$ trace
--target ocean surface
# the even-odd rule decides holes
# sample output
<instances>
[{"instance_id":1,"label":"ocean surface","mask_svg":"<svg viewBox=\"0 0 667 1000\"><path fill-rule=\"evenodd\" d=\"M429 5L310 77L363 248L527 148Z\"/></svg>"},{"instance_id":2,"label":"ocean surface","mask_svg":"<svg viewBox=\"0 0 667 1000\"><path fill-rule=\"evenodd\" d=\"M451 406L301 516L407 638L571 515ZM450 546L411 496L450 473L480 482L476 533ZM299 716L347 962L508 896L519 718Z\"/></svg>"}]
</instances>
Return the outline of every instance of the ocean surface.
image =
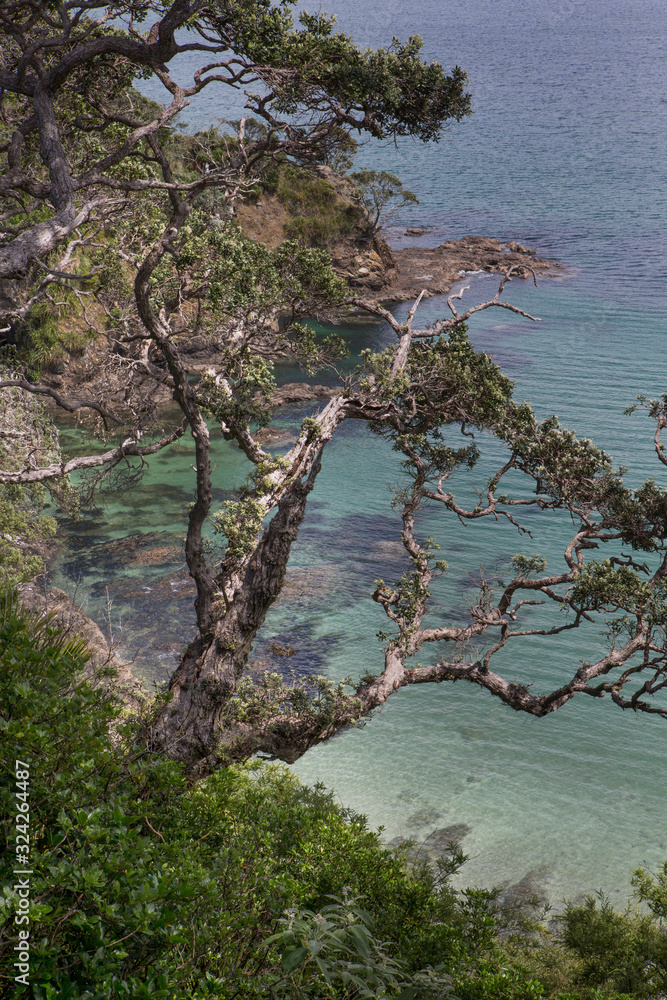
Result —
<instances>
[{"instance_id":1,"label":"ocean surface","mask_svg":"<svg viewBox=\"0 0 667 1000\"><path fill-rule=\"evenodd\" d=\"M530 400L541 418L555 412L564 423L608 450L634 486L651 474L664 484L665 470L653 458L651 423L641 415L622 415L637 395L667 392L667 177L667 8L661 0L422 0L418 2L330 0L328 8L361 46L380 46L415 33L424 37L426 58L468 70L475 115L451 127L439 145L368 143L361 148L356 163L394 171L421 200L396 219L387 233L395 246L415 244L404 228L424 226L423 246L472 234L522 242L566 266L555 278L512 283L506 297L541 318L539 325L501 311L482 313L471 326L471 338L516 381L516 396ZM629 895L632 869L642 863L654 867L667 858L666 721L625 714L606 701L581 698L543 721L520 716L482 692L457 683L399 692L371 722L309 752L293 769L306 782L322 781L391 839L402 835L423 839L435 829L466 824L464 883L483 885L531 884L555 905L601 887L620 906ZM375 633L387 625L370 596L375 578L395 579L405 567L389 490L401 477L395 454L360 426L350 424L330 447L296 548L286 596L272 609L254 653L269 668L343 676L381 668L381 650ZM186 505L192 494L191 448L181 443L154 464L139 488L86 515L82 525L63 525L71 540L54 571L54 581L77 593L144 677L164 681L193 629L192 602L180 555ZM542 552L557 569L569 526L563 518L531 518L534 540L521 539L511 527L487 523L466 527L433 511L422 517L422 534L436 536L451 568L435 594L442 617L464 613L473 574L501 570L514 552ZM601 636L595 631L547 640L529 640L504 659L506 672L545 690L598 651ZM186 121L192 129L240 115L239 103L212 89L190 105ZM239 451L217 439L216 499L226 499L248 472ZM459 475L455 491L463 497L485 480L501 452L488 440L478 469ZM386 345L391 338L385 325L368 322L347 330L353 350ZM497 283L488 276L471 276L466 303L492 295ZM286 438L307 410L296 407L278 415ZM420 307L423 323L442 315L446 303L434 297ZM275 657L272 643L294 647L291 659ZM150 97L163 98L150 80L143 86ZM63 443L77 446L75 436L63 430ZM192 67L185 61L178 70L185 81Z\"/></svg>"}]
</instances>

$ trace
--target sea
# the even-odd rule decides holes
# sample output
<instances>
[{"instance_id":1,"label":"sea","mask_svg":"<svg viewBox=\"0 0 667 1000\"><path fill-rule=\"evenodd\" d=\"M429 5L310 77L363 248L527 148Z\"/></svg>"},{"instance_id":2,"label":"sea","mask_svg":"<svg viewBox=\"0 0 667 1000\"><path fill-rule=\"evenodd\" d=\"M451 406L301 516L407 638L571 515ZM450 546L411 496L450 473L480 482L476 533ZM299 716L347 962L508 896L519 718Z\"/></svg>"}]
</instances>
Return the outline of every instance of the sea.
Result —
<instances>
[{"instance_id":1,"label":"sea","mask_svg":"<svg viewBox=\"0 0 667 1000\"><path fill-rule=\"evenodd\" d=\"M564 265L554 276L510 283L505 298L541 319L536 324L500 309L480 313L469 326L472 342L494 358L541 419L555 412L563 423L607 450L633 487L650 476L667 485L652 445L653 427L645 414L623 415L639 393L651 397L667 391L667 7L662 0L357 0L329 0L327 9L362 47L388 46L394 37L422 36L425 59L463 67L469 75L474 114L446 131L439 144L425 145L409 140L361 145L355 165L394 172L420 200L391 219L385 233L394 246L434 246L469 234L517 241ZM555 908L599 890L620 907L631 897L631 873L640 865L655 870L667 857L667 720L622 711L608 701L580 696L544 720L516 713L479 689L446 683L399 691L369 722L309 751L292 769L306 783L322 782L391 842L403 837L423 841L435 830L457 830L467 856L459 884L534 890ZM371 599L375 579L396 580L407 567L391 490L401 485L400 461L388 444L352 422L331 443L294 551L288 585L267 619L252 656L269 669L337 678L382 669L382 649L376 633L387 628L382 611ZM185 510L192 497L192 448L184 441L154 461L140 485L109 497L77 524L62 523L68 542L53 571L53 582L76 594L146 681L164 682L193 630L192 597L182 565ZM529 515L530 537L491 521L465 526L438 510L424 510L417 525L421 535L435 537L450 568L435 590L432 623L464 619L480 574L503 575L513 554L540 552L557 571L571 525L566 517ZM603 647L603 625L588 630L516 643L499 664L507 676L544 691L558 684ZM198 129L242 114L243 95L208 88L183 115L185 128ZM216 437L216 501L228 500L249 471L240 452ZM452 488L470 499L503 457L497 443L482 434L479 466L458 474ZM355 353L391 344L391 331L382 322L359 320L339 328ZM489 275L465 275L465 305L493 296L498 281ZM276 450L286 447L309 405L279 411ZM447 302L434 296L419 307L420 326L444 314ZM187 82L196 64L183 57L176 76ZM73 430L62 429L65 447L84 447ZM158 82L141 83L147 95L165 101ZM299 373L282 365L280 381L293 381ZM406 228L425 228L423 236L406 236Z\"/></svg>"}]
</instances>

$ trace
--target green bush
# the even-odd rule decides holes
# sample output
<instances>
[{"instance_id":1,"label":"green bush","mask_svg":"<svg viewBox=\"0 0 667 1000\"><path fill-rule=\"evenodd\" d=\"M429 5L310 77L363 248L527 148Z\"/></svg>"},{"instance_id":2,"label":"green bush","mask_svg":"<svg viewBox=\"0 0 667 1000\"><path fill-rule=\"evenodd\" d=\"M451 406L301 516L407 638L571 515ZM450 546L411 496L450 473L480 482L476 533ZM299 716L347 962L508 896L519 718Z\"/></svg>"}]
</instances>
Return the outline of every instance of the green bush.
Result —
<instances>
[{"instance_id":1,"label":"green bush","mask_svg":"<svg viewBox=\"0 0 667 1000\"><path fill-rule=\"evenodd\" d=\"M360 207L340 198L332 184L312 171L287 163L280 171L276 184L276 195L293 217L286 227L286 238L299 240L309 246L329 247L344 236L348 235L358 226L368 228L363 211Z\"/></svg>"},{"instance_id":2,"label":"green bush","mask_svg":"<svg viewBox=\"0 0 667 1000\"><path fill-rule=\"evenodd\" d=\"M452 995L451 978L442 967L424 969L413 975L407 974L403 962L391 957L387 946L378 941L374 921L354 897L350 898L346 893L343 899L337 899L317 913L308 910L292 911L282 921L284 928L265 943L282 947L282 975L277 975L271 991L277 999L304 1000L322 997L323 980L331 995L370 999L396 996L401 1000L444 1000Z\"/></svg>"},{"instance_id":3,"label":"green bush","mask_svg":"<svg viewBox=\"0 0 667 1000\"><path fill-rule=\"evenodd\" d=\"M136 726L123 720L122 709L100 677L84 679L87 655L81 644L66 639L45 620L23 613L13 600L3 600L0 616L0 660L3 670L0 706L1 798L4 816L14 814L14 759L30 764L31 906L31 986L16 996L105 998L115 996L262 996L280 970L278 955L264 946L289 906L318 910L344 891L362 895L380 939L393 941L392 948L408 976L423 954L445 955L467 915L457 910L453 891L410 874L402 860L385 851L361 818L339 808L324 790L303 788L286 768L255 765L225 769L190 789L178 764L152 756L135 741ZM8 826L1 895L0 984L9 981L19 899L14 890L14 831Z\"/></svg>"},{"instance_id":4,"label":"green bush","mask_svg":"<svg viewBox=\"0 0 667 1000\"><path fill-rule=\"evenodd\" d=\"M587 986L611 989L637 996L654 997L667 991L667 933L651 914L639 913L617 913L605 897L588 897L583 905L568 907L564 919L564 944L582 958L581 982Z\"/></svg>"},{"instance_id":5,"label":"green bush","mask_svg":"<svg viewBox=\"0 0 667 1000\"><path fill-rule=\"evenodd\" d=\"M84 646L56 630L47 619L25 613L11 596L0 600L0 761L0 803L6 822L0 898L0 996L11 987L21 896L16 892L17 838L16 758L29 764L30 888L30 986L17 985L17 998L108 1000L126 998L275 1000L379 997L428 1000L457 996L464 1000L623 1000L616 990L645 998L665 993L665 933L659 921L662 883L645 873L642 892L653 900L655 915L616 914L607 903L593 901L566 911L562 942L547 933L499 942L495 895L481 890L453 891L449 878L463 860L457 855L438 871L409 868L404 858L386 851L361 817L339 807L323 788L305 789L285 767L255 764L225 768L191 788L178 764L153 756L137 739L142 726L127 719L110 686L110 671L93 675Z\"/></svg>"}]
</instances>

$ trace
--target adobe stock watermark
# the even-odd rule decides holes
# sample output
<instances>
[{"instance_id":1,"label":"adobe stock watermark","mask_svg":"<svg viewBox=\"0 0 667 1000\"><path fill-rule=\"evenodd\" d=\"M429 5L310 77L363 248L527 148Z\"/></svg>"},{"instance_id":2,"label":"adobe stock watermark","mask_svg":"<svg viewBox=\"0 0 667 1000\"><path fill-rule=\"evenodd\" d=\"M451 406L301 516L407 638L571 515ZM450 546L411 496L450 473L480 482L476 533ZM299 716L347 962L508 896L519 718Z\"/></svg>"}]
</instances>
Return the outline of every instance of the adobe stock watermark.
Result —
<instances>
[{"instance_id":1,"label":"adobe stock watermark","mask_svg":"<svg viewBox=\"0 0 667 1000\"><path fill-rule=\"evenodd\" d=\"M30 865L30 773L29 764L20 760L15 760L15 787L14 794L16 802L15 815L15 863L14 874L18 877L13 888L18 897L18 904L14 919L17 931L17 942L13 949L17 960L12 964L16 970L15 983L28 986L30 982L30 876L32 872Z\"/></svg>"}]
</instances>

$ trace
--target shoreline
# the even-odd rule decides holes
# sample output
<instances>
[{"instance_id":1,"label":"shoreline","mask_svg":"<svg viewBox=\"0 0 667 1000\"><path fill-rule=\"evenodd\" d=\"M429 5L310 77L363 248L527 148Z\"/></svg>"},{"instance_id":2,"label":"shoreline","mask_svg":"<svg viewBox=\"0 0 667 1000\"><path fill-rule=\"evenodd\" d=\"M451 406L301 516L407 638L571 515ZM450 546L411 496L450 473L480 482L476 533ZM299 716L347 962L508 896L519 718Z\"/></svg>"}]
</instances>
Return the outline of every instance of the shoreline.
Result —
<instances>
[{"instance_id":1,"label":"shoreline","mask_svg":"<svg viewBox=\"0 0 667 1000\"><path fill-rule=\"evenodd\" d=\"M471 273L506 275L510 268L516 268L512 277L536 280L539 275L552 277L565 272L565 266L558 261L540 257L535 250L513 241L503 242L495 238L470 236L448 241L436 247L407 247L395 250L377 233L371 242L348 238L335 245L331 251L334 270L348 285L352 294L380 303L390 308L404 302L414 302L423 291L423 298L449 294L455 284ZM46 384L65 393L94 393L96 381L104 365L107 348L97 340L90 344L82 357L70 361L61 371L44 373L43 379ZM197 335L187 337L180 335L179 349L191 372L197 374L216 364L220 353L213 337ZM305 383L289 383L287 395L280 386L273 405L278 407L286 403L324 398L332 394L324 386L312 387ZM338 325L359 312L353 306L342 309L323 310L320 318ZM156 402L161 409L171 403L171 392L158 390Z\"/></svg>"},{"instance_id":2,"label":"shoreline","mask_svg":"<svg viewBox=\"0 0 667 1000\"><path fill-rule=\"evenodd\" d=\"M536 278L539 274L552 276L566 269L559 261L540 257L534 249L512 241L503 242L495 238L472 236L447 241L435 247L412 246L394 249L380 236L376 236L372 245L367 246L365 252L353 252L360 244L335 245L332 254L335 268L340 277L346 280L352 291L372 292L374 298L391 305L415 300L424 289L424 298L449 293L454 285L467 273L478 272L502 275L515 268L514 276L521 278Z\"/></svg>"}]
</instances>

